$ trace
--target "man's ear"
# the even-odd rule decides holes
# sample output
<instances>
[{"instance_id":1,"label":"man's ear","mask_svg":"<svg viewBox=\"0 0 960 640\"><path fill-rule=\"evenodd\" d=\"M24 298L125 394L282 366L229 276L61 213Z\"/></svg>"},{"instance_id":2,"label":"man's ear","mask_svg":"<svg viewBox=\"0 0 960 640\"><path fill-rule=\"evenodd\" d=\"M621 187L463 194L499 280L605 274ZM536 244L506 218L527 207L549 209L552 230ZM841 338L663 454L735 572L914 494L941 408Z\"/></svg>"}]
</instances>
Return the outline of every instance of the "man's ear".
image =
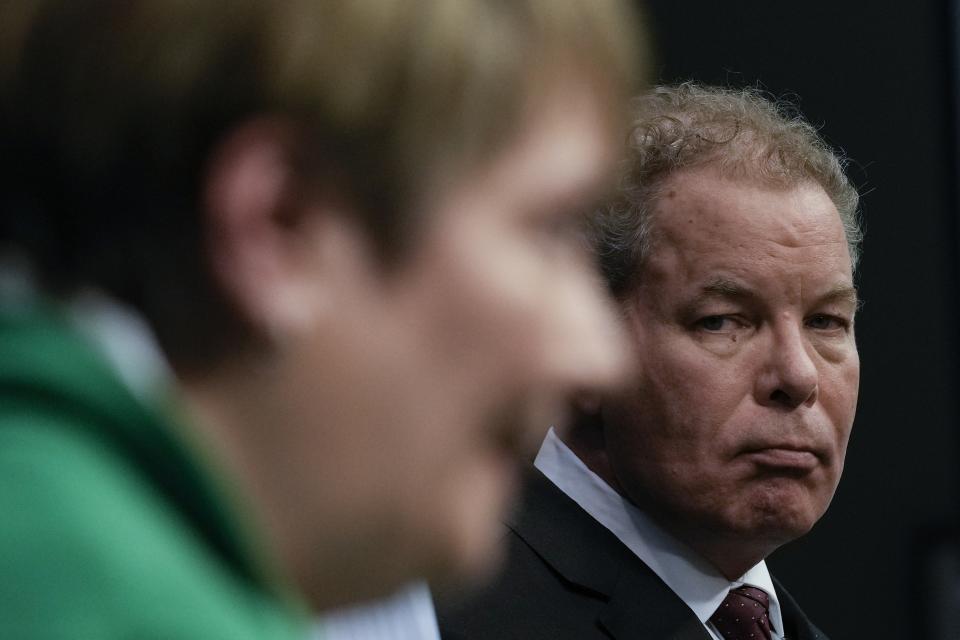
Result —
<instances>
[{"instance_id":1,"label":"man's ear","mask_svg":"<svg viewBox=\"0 0 960 640\"><path fill-rule=\"evenodd\" d=\"M245 324L265 338L282 338L316 322L318 313L330 306L322 262L325 228L343 219L333 215L333 202L323 202L322 194L305 203L298 196L298 181L293 162L296 138L292 129L280 120L261 119L248 122L235 129L223 139L211 157L203 187L203 208L206 249L215 282Z\"/></svg>"}]
</instances>

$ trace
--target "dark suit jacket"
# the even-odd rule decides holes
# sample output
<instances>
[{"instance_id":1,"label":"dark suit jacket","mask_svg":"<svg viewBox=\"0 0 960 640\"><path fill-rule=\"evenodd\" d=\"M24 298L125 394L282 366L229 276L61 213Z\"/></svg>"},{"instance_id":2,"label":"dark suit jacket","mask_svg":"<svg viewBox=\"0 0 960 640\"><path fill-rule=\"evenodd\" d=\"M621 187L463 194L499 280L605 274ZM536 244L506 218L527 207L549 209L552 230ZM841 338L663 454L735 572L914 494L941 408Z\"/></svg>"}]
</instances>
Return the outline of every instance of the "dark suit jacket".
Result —
<instances>
[{"instance_id":1,"label":"dark suit jacket","mask_svg":"<svg viewBox=\"0 0 960 640\"><path fill-rule=\"evenodd\" d=\"M686 604L621 542L534 468L527 478L521 506L507 526L508 559L504 572L482 591L460 602L439 604L440 631L444 640L588 640L592 639L643 640L710 640L709 634ZM783 587L774 579L788 640L826 640L825 634L812 625Z\"/></svg>"}]
</instances>

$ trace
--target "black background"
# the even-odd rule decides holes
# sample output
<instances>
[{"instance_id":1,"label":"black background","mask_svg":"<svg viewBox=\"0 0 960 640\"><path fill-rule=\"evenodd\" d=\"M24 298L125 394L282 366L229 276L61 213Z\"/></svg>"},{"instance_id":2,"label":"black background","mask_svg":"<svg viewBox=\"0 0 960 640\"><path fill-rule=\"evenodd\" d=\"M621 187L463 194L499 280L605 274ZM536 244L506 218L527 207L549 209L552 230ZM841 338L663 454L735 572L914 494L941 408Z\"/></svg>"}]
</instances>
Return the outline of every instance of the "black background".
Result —
<instances>
[{"instance_id":1,"label":"black background","mask_svg":"<svg viewBox=\"0 0 960 640\"><path fill-rule=\"evenodd\" d=\"M843 479L830 511L809 535L777 551L768 562L815 622L834 639L908 639L929 637L922 569L932 543L949 531L957 519L959 443L955 431L958 409L957 327L956 112L953 100L956 73L951 64L951 12L946 0L846 2L835 0L795 2L699 0L649 0L643 4L655 37L654 80L668 82L691 79L710 84L759 85L778 95L793 96L801 111L854 160L849 173L861 191L866 237L858 282L864 305L856 323L862 368L860 402Z\"/></svg>"}]
</instances>

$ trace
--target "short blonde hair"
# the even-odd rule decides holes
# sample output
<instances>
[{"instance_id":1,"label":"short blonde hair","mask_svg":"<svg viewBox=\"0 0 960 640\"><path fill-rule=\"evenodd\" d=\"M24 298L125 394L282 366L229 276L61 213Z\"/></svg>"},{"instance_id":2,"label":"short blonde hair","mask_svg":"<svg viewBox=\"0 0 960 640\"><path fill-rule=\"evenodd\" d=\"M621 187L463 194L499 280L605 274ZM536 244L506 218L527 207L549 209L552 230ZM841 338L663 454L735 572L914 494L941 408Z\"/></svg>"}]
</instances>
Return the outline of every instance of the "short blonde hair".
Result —
<instances>
[{"instance_id":1,"label":"short blonde hair","mask_svg":"<svg viewBox=\"0 0 960 640\"><path fill-rule=\"evenodd\" d=\"M176 309L191 309L193 324L216 316L195 311L214 298L204 276L203 244L197 210L205 163L218 140L251 116L278 116L295 125L303 157L303 172L339 190L383 257L400 256L420 225L415 201L437 173L475 166L491 158L515 129L541 73L579 73L596 82L597 99L622 110L639 77L638 28L626 0L18 0L0 4L0 144L4 151L0 176L0 240L26 246L44 277L61 288L90 283L134 304L161 328Z\"/></svg>"}]
</instances>

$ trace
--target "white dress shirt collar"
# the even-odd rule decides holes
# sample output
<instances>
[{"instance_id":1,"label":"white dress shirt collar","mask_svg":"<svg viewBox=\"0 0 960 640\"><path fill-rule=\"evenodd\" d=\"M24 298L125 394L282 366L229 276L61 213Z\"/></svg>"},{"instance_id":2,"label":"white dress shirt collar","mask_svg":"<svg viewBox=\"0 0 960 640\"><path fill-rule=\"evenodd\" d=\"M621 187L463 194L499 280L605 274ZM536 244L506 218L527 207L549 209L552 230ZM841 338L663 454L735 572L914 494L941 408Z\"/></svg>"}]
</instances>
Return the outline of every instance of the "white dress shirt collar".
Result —
<instances>
[{"instance_id":1,"label":"white dress shirt collar","mask_svg":"<svg viewBox=\"0 0 960 640\"><path fill-rule=\"evenodd\" d=\"M174 377L172 371L159 346L152 330L146 320L133 309L98 291L86 289L71 298L67 307L68 314L76 329L98 349L130 391L142 401L147 402L160 399L170 392Z\"/></svg>"},{"instance_id":2,"label":"white dress shirt collar","mask_svg":"<svg viewBox=\"0 0 960 640\"><path fill-rule=\"evenodd\" d=\"M338 610L325 614L315 630L312 640L441 640L430 591L425 583L418 582L409 585L389 598Z\"/></svg>"},{"instance_id":3,"label":"white dress shirt collar","mask_svg":"<svg viewBox=\"0 0 960 640\"><path fill-rule=\"evenodd\" d=\"M666 532L587 467L550 429L535 461L535 466L555 485L602 525L609 530L661 578L689 607L715 638L718 634L707 622L732 588L747 584L766 591L770 600L770 618L776 638L782 637L783 629L782 616L777 596L766 563L762 561L750 569L738 580L730 581L691 549Z\"/></svg>"},{"instance_id":4,"label":"white dress shirt collar","mask_svg":"<svg viewBox=\"0 0 960 640\"><path fill-rule=\"evenodd\" d=\"M148 323L131 307L96 289L87 287L70 296L65 305L66 313L74 327L106 360L129 390L142 401L150 401L165 396L172 386L173 374ZM19 312L32 308L41 298L41 289L28 257L15 251L0 251L0 310Z\"/></svg>"}]
</instances>

